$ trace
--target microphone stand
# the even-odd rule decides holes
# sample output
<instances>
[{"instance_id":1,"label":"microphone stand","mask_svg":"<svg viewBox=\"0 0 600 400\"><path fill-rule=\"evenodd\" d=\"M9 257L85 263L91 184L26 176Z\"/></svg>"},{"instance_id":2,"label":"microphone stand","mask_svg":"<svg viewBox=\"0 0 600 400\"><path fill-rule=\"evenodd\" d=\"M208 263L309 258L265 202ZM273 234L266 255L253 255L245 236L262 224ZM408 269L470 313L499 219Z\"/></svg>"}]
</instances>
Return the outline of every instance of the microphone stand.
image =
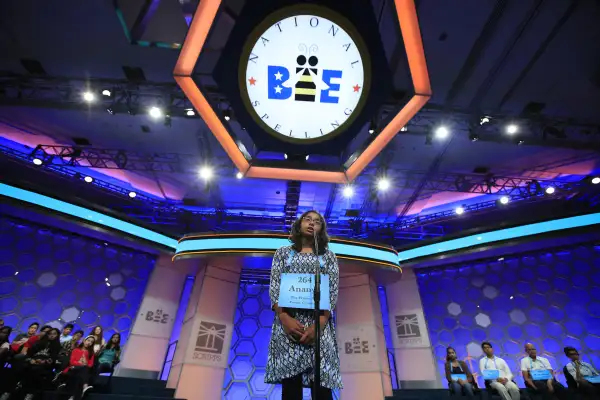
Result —
<instances>
[{"instance_id":1,"label":"microphone stand","mask_svg":"<svg viewBox=\"0 0 600 400\"><path fill-rule=\"evenodd\" d=\"M320 341L321 337L320 326L320 298L321 294L320 289L320 284L321 278L320 273L319 250L316 230L314 233L314 245L315 253L317 258L314 285L314 313L315 323L314 368L314 381L313 400L317 400L320 386L320 359L321 361L320 352Z\"/></svg>"}]
</instances>

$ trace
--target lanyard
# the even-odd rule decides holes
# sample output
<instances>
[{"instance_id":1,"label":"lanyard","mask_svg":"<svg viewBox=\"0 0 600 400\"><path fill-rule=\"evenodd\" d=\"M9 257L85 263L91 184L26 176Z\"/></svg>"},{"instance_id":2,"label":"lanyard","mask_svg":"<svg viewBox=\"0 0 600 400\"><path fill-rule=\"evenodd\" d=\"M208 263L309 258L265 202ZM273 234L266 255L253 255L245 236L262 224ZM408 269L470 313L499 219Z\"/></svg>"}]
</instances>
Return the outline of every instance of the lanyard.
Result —
<instances>
[{"instance_id":1,"label":"lanyard","mask_svg":"<svg viewBox=\"0 0 600 400\"><path fill-rule=\"evenodd\" d=\"M533 363L534 363L532 358L530 357L529 356L530 360L530 370L533 370ZM544 370L545 368L545 367L542 361L537 358L536 358L535 362L538 362L539 361L543 368Z\"/></svg>"},{"instance_id":2,"label":"lanyard","mask_svg":"<svg viewBox=\"0 0 600 400\"><path fill-rule=\"evenodd\" d=\"M485 368L487 371L487 367L489 359L489 358L486 357L486 361L484 366L484 370ZM496 370L498 370L497 364L496 362L496 358L494 357L493 359L495 367L496 367Z\"/></svg>"}]
</instances>

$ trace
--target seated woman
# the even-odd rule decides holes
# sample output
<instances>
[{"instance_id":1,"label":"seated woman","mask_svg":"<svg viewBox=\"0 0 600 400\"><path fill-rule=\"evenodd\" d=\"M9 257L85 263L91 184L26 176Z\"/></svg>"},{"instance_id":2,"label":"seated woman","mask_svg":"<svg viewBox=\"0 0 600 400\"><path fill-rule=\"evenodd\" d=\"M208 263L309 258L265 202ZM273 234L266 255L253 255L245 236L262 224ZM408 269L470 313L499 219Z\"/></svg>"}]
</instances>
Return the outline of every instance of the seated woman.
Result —
<instances>
[{"instance_id":1,"label":"seated woman","mask_svg":"<svg viewBox=\"0 0 600 400\"><path fill-rule=\"evenodd\" d=\"M61 371L68 367L71 354L72 350L78 346L80 341L84 333L81 329L73 334L70 340L61 343L61 348L58 359L60 364L59 370Z\"/></svg>"},{"instance_id":2,"label":"seated woman","mask_svg":"<svg viewBox=\"0 0 600 400\"><path fill-rule=\"evenodd\" d=\"M93 387L88 385L91 370L94 364L95 355L94 354L94 349L95 337L90 335L77 347L72 350L69 365L63 372L67 380L66 387L66 391L71 394L70 400L80 400L87 390L91 389ZM61 388L66 385L62 385L58 388Z\"/></svg>"},{"instance_id":3,"label":"seated woman","mask_svg":"<svg viewBox=\"0 0 600 400\"><path fill-rule=\"evenodd\" d=\"M456 350L448 346L445 367L446 379L448 380L448 384L454 397L465 396L469 398L475 398L474 391L473 392L474 378L466 363L457 359Z\"/></svg>"},{"instance_id":4,"label":"seated woman","mask_svg":"<svg viewBox=\"0 0 600 400\"><path fill-rule=\"evenodd\" d=\"M25 361L25 365L21 377L21 383L23 391L26 395L24 400L32 400L35 395L40 393L50 382L55 363L61 348L59 340L60 332L57 328L52 328L33 345L27 349L27 355Z\"/></svg>"},{"instance_id":5,"label":"seated woman","mask_svg":"<svg viewBox=\"0 0 600 400\"><path fill-rule=\"evenodd\" d=\"M120 341L121 337L119 333L113 334L108 343L98 354L97 361L96 374L111 372L114 368L115 365L119 363L120 353L121 352L120 345Z\"/></svg>"},{"instance_id":6,"label":"seated woman","mask_svg":"<svg viewBox=\"0 0 600 400\"><path fill-rule=\"evenodd\" d=\"M106 344L106 342L103 336L103 329L101 326L97 326L92 329L92 330L88 336L93 336L95 340L94 348L94 352L96 356L98 355L100 351Z\"/></svg>"},{"instance_id":7,"label":"seated woman","mask_svg":"<svg viewBox=\"0 0 600 400\"><path fill-rule=\"evenodd\" d=\"M12 328L8 326L3 326L0 330L0 368L3 368L5 363L8 361L9 356L11 353L9 337L12 331Z\"/></svg>"}]
</instances>

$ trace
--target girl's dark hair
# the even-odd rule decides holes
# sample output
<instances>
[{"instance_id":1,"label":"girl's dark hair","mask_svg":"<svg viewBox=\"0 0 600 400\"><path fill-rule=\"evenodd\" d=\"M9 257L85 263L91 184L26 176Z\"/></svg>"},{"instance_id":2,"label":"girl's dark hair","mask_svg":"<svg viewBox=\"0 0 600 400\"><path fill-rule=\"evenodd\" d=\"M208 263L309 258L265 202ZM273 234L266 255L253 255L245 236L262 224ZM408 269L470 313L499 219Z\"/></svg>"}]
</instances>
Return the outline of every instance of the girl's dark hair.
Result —
<instances>
[{"instance_id":1,"label":"girl's dark hair","mask_svg":"<svg viewBox=\"0 0 600 400\"><path fill-rule=\"evenodd\" d=\"M102 344L103 336L103 328L100 326L95 326L91 331L89 335L87 336L94 336L96 343L98 343ZM96 335L95 332L97 328L100 328L101 331L99 335Z\"/></svg>"},{"instance_id":2,"label":"girl's dark hair","mask_svg":"<svg viewBox=\"0 0 600 400\"><path fill-rule=\"evenodd\" d=\"M40 338L39 342L41 343L50 342L55 342L60 343L60 330L56 328L50 328L52 329L48 330L44 336ZM51 341L49 338L49 334L53 331L56 331L57 335L56 339Z\"/></svg>"},{"instance_id":3,"label":"girl's dark hair","mask_svg":"<svg viewBox=\"0 0 600 400\"><path fill-rule=\"evenodd\" d=\"M6 333L6 340L2 341L0 341L0 345L1 345L6 342L10 342L9 337L12 332L12 327L8 326L3 326L0 330L1 331Z\"/></svg>"},{"instance_id":4,"label":"girl's dark hair","mask_svg":"<svg viewBox=\"0 0 600 400\"><path fill-rule=\"evenodd\" d=\"M93 356L94 354L94 346L96 343L96 337L93 335L89 335L83 339L79 345L78 348L83 349L81 350L85 349L84 345L86 340L89 338L93 338L94 339L94 343L88 348L88 356L90 360Z\"/></svg>"},{"instance_id":5,"label":"girl's dark hair","mask_svg":"<svg viewBox=\"0 0 600 400\"><path fill-rule=\"evenodd\" d=\"M448 346L450 347L447 347L446 352L446 362L449 362L448 354L450 350L453 350L456 354L456 350L452 347Z\"/></svg>"},{"instance_id":6,"label":"girl's dark hair","mask_svg":"<svg viewBox=\"0 0 600 400\"><path fill-rule=\"evenodd\" d=\"M310 210L302 214L292 225L288 240L292 243L292 247L296 252L300 252L302 249L302 238L301 225L302 221L308 214L313 213L317 214L322 222L321 229L317 235L317 240L319 255L324 255L328 247L329 239L327 232L327 226L326 222L320 213L314 210Z\"/></svg>"},{"instance_id":7,"label":"girl's dark hair","mask_svg":"<svg viewBox=\"0 0 600 400\"><path fill-rule=\"evenodd\" d=\"M111 337L106 346L107 349L113 349L113 347L116 351L120 351L120 345L121 335L118 333L114 333ZM115 336L119 336L119 343L115 344L113 344L112 340Z\"/></svg>"},{"instance_id":8,"label":"girl's dark hair","mask_svg":"<svg viewBox=\"0 0 600 400\"><path fill-rule=\"evenodd\" d=\"M43 350L49 349L49 358L56 359L61 349L60 338L60 330L56 328L51 328L43 337L28 350L28 355L34 356ZM56 337L54 340L50 340L49 335L52 331L56 331Z\"/></svg>"}]
</instances>

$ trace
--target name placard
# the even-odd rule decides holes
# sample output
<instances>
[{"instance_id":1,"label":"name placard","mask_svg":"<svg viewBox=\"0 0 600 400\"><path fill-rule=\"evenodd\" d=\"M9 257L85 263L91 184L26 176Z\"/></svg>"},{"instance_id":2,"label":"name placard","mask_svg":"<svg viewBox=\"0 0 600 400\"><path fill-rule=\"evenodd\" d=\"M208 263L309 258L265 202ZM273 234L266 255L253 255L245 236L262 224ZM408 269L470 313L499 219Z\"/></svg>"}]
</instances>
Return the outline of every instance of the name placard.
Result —
<instances>
[{"instance_id":1,"label":"name placard","mask_svg":"<svg viewBox=\"0 0 600 400\"><path fill-rule=\"evenodd\" d=\"M459 381L457 380L461 379L466 382L467 381L467 377L466 374L451 374L451 377L452 381Z\"/></svg>"},{"instance_id":2,"label":"name placard","mask_svg":"<svg viewBox=\"0 0 600 400\"><path fill-rule=\"evenodd\" d=\"M590 376L584 377L584 379L591 383L596 384L600 384L600 375L595 375L597 376Z\"/></svg>"},{"instance_id":3,"label":"name placard","mask_svg":"<svg viewBox=\"0 0 600 400\"><path fill-rule=\"evenodd\" d=\"M552 375L551 375L549 370L530 370L531 376L532 376L532 380L547 380L552 379Z\"/></svg>"},{"instance_id":4,"label":"name placard","mask_svg":"<svg viewBox=\"0 0 600 400\"><path fill-rule=\"evenodd\" d=\"M486 369L482 371L482 375L485 381L486 380L495 380L499 378L499 370L497 369Z\"/></svg>"},{"instance_id":5,"label":"name placard","mask_svg":"<svg viewBox=\"0 0 600 400\"><path fill-rule=\"evenodd\" d=\"M278 302L279 307L306 309L314 309L314 274L283 273L281 276L280 290ZM329 276L325 274L321 275L320 289L321 293L320 300L320 310L330 310Z\"/></svg>"}]
</instances>

